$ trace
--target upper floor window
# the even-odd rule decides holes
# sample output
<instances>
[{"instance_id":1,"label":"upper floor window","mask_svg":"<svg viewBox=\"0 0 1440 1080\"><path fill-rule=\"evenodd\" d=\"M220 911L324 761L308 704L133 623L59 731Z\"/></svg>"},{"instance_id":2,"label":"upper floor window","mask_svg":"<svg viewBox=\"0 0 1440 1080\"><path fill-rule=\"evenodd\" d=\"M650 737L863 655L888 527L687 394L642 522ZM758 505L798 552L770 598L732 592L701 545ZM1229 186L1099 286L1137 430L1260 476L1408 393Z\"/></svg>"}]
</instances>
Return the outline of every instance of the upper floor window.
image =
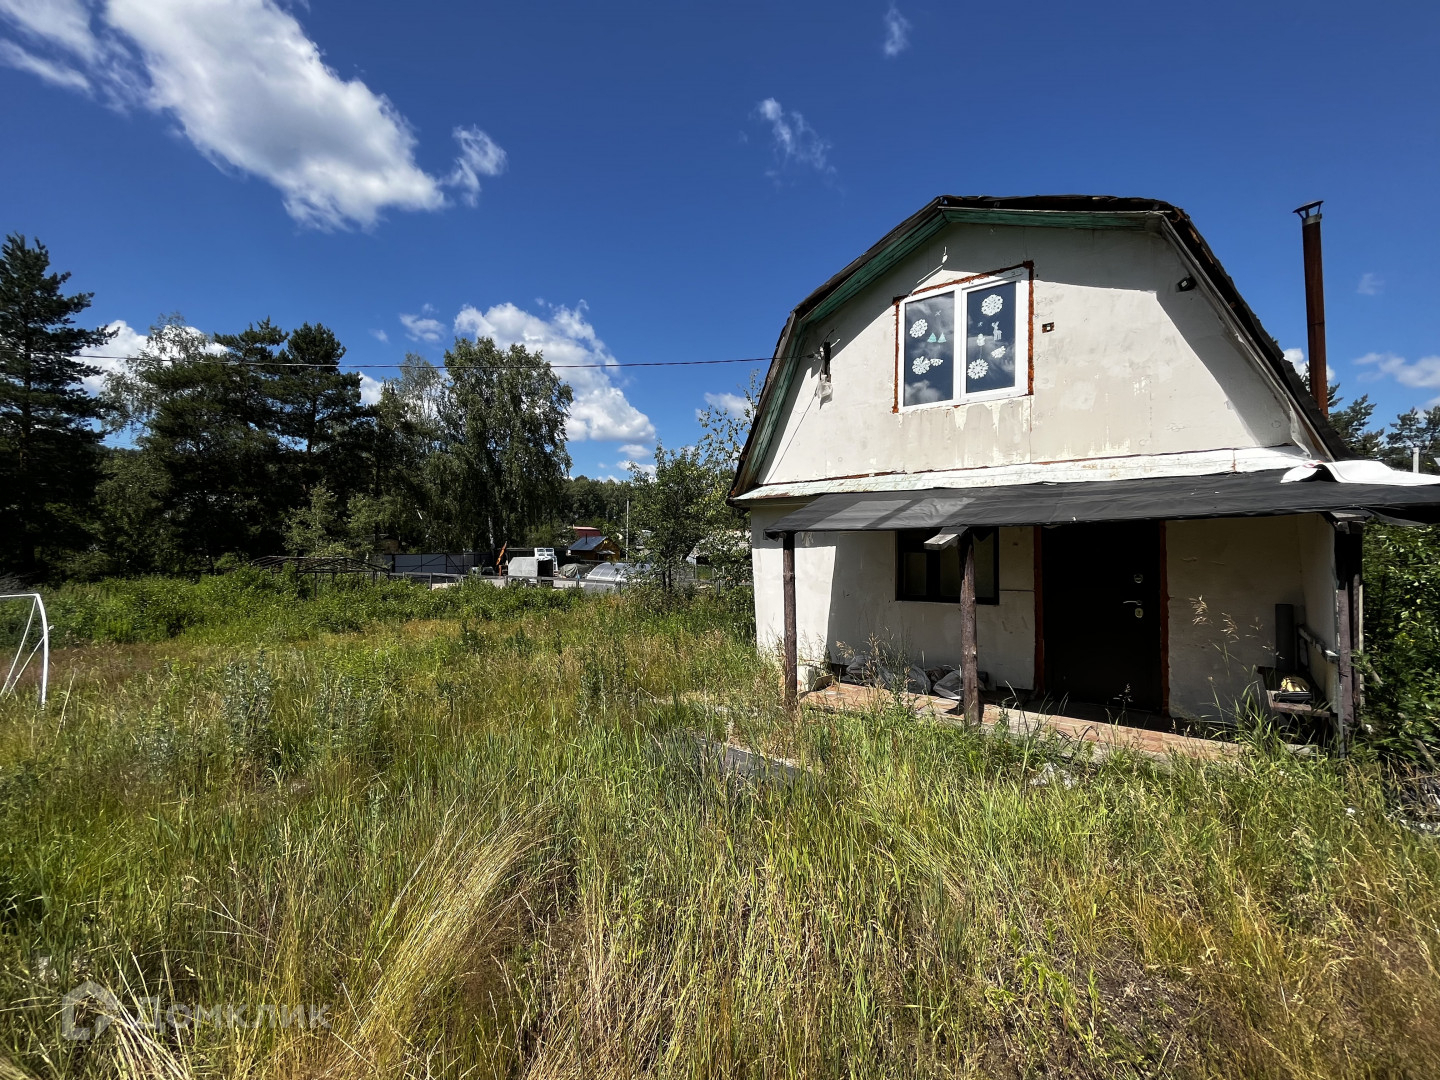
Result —
<instances>
[{"instance_id":1,"label":"upper floor window","mask_svg":"<svg viewBox=\"0 0 1440 1080\"><path fill-rule=\"evenodd\" d=\"M901 303L899 361L902 408L1008 396L1027 391L1029 371L1028 276L1021 269L959 283Z\"/></svg>"}]
</instances>

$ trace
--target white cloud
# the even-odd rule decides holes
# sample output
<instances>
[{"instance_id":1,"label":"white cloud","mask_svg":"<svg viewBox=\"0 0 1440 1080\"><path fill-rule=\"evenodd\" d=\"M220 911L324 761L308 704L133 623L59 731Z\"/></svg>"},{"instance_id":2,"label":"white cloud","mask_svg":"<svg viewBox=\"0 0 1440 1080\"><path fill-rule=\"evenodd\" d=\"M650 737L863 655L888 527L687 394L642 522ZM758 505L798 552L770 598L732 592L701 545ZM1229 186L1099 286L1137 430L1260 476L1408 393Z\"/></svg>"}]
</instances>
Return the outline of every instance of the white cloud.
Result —
<instances>
[{"instance_id":1,"label":"white cloud","mask_svg":"<svg viewBox=\"0 0 1440 1080\"><path fill-rule=\"evenodd\" d=\"M384 329L370 329L370 334L382 343L388 343L389 341L388 335Z\"/></svg>"},{"instance_id":2,"label":"white cloud","mask_svg":"<svg viewBox=\"0 0 1440 1080\"><path fill-rule=\"evenodd\" d=\"M886 58L894 58L904 51L909 45L910 22L900 12L895 4L891 2L884 19L886 34L882 49Z\"/></svg>"},{"instance_id":3,"label":"white cloud","mask_svg":"<svg viewBox=\"0 0 1440 1080\"><path fill-rule=\"evenodd\" d=\"M83 379L83 383L90 392L97 393L103 388L106 374L124 371L126 359L139 357L144 352L163 359L174 354L175 342L174 337L164 337L153 342L148 333L137 332L124 319L112 321L105 327L114 334L106 344L83 348L76 356L98 372ZM205 342L202 351L216 355L223 355L226 351L223 347L208 340L208 335L199 329L181 324L169 329L167 333L183 335L197 342Z\"/></svg>"},{"instance_id":4,"label":"white cloud","mask_svg":"<svg viewBox=\"0 0 1440 1080\"><path fill-rule=\"evenodd\" d=\"M490 337L503 348L515 343L542 352L546 360L559 368L557 375L572 387L574 397L567 424L567 437L573 441L596 440L654 440L656 431L650 419L629 403L621 389L612 383L610 367L617 362L585 316L584 301L572 309L559 305L550 307L548 317L532 314L509 302L493 306L483 312L467 304L454 320L454 332L475 338ZM602 365L597 367L566 368L574 364Z\"/></svg>"},{"instance_id":5,"label":"white cloud","mask_svg":"<svg viewBox=\"0 0 1440 1080\"><path fill-rule=\"evenodd\" d=\"M1355 364L1373 367L1374 372L1361 377L1375 379L1384 375L1393 378L1401 385L1413 389L1440 390L1440 355L1422 357L1412 362L1394 353L1376 353L1372 352L1356 360ZM1429 407L1440 405L1440 395L1425 404Z\"/></svg>"},{"instance_id":6,"label":"white cloud","mask_svg":"<svg viewBox=\"0 0 1440 1080\"><path fill-rule=\"evenodd\" d=\"M619 452L631 458L639 458L651 454L653 451L645 445L639 444L624 444L619 447Z\"/></svg>"},{"instance_id":7,"label":"white cloud","mask_svg":"<svg viewBox=\"0 0 1440 1080\"><path fill-rule=\"evenodd\" d=\"M486 336L500 342L499 332L483 312L472 305L466 304L461 309L454 319L454 329L457 335L469 336L476 341ZM515 308L514 304L492 306L491 311L496 311L503 307L514 308L524 314L522 309Z\"/></svg>"},{"instance_id":8,"label":"white cloud","mask_svg":"<svg viewBox=\"0 0 1440 1080\"><path fill-rule=\"evenodd\" d=\"M1385 281L1374 272L1366 272L1362 276L1357 286L1357 293L1369 296L1380 295L1385 285Z\"/></svg>"},{"instance_id":9,"label":"white cloud","mask_svg":"<svg viewBox=\"0 0 1440 1080\"><path fill-rule=\"evenodd\" d=\"M828 162L829 143L823 140L798 111L787 112L775 98L767 98L757 105L757 114L771 125L775 156L781 168L793 164L811 167L822 173L833 173L834 169Z\"/></svg>"},{"instance_id":10,"label":"white cloud","mask_svg":"<svg viewBox=\"0 0 1440 1080\"><path fill-rule=\"evenodd\" d=\"M88 92L91 86L83 74L64 64L40 58L8 40L0 39L0 64L33 74L53 85L63 88Z\"/></svg>"},{"instance_id":11,"label":"white cloud","mask_svg":"<svg viewBox=\"0 0 1440 1080\"><path fill-rule=\"evenodd\" d=\"M1309 373L1304 352L1301 348L1288 348L1283 350L1284 359L1290 363L1301 375Z\"/></svg>"},{"instance_id":12,"label":"white cloud","mask_svg":"<svg viewBox=\"0 0 1440 1080\"><path fill-rule=\"evenodd\" d=\"M98 393L103 390L106 374L122 371L125 367L125 361L117 358L138 356L148 346L148 335L136 332L125 320L115 320L105 327L115 333L110 341L102 345L85 348L77 355L96 370L96 374L85 377L83 383L91 393Z\"/></svg>"},{"instance_id":13,"label":"white cloud","mask_svg":"<svg viewBox=\"0 0 1440 1080\"><path fill-rule=\"evenodd\" d=\"M360 376L360 384L361 400L363 404L370 405L376 404L380 399L384 383L362 372Z\"/></svg>"},{"instance_id":14,"label":"white cloud","mask_svg":"<svg viewBox=\"0 0 1440 1080\"><path fill-rule=\"evenodd\" d=\"M101 53L101 47L91 30L91 14L79 0L0 0L0 14L6 17L27 36L35 40L53 42L84 60L93 60Z\"/></svg>"},{"instance_id":15,"label":"white cloud","mask_svg":"<svg viewBox=\"0 0 1440 1080\"><path fill-rule=\"evenodd\" d=\"M460 146L461 152L454 169L447 179L447 183L460 189L462 199L467 205L475 206L480 189L479 176L493 177L501 174L507 168L507 153L485 133L476 127L457 128L453 132L453 136Z\"/></svg>"},{"instance_id":16,"label":"white cloud","mask_svg":"<svg viewBox=\"0 0 1440 1080\"><path fill-rule=\"evenodd\" d=\"M743 417L750 404L743 394L729 393L714 393L708 392L704 395L704 399L709 406L738 417Z\"/></svg>"},{"instance_id":17,"label":"white cloud","mask_svg":"<svg viewBox=\"0 0 1440 1080\"><path fill-rule=\"evenodd\" d=\"M432 343L440 341L445 325L429 315L434 309L425 304L421 314L399 314L398 319L405 327L409 337L413 340L422 340Z\"/></svg>"},{"instance_id":18,"label":"white cloud","mask_svg":"<svg viewBox=\"0 0 1440 1080\"><path fill-rule=\"evenodd\" d=\"M346 80L329 67L294 15L271 0L91 0L92 8L74 0L0 0L0 15L29 39L56 55L46 58L11 45L0 59L72 90L99 89L113 104L146 108L173 118L193 145L212 162L260 177L280 190L286 210L300 223L325 228L373 225L385 209L436 210L447 204L443 187L457 187L464 202L474 203L481 175L492 175L504 165L504 151L476 127L455 129L460 155L451 174L442 178L424 171L414 160L416 137L393 103L357 79Z\"/></svg>"},{"instance_id":19,"label":"white cloud","mask_svg":"<svg viewBox=\"0 0 1440 1080\"><path fill-rule=\"evenodd\" d=\"M657 473L657 467L654 463L644 464L634 461L628 460L624 460L616 463L616 467L624 470L628 473L631 469L635 469L644 475L652 477Z\"/></svg>"},{"instance_id":20,"label":"white cloud","mask_svg":"<svg viewBox=\"0 0 1440 1080\"><path fill-rule=\"evenodd\" d=\"M567 425L567 436L574 441L593 440L610 440L634 437L652 438L656 435L653 423L627 400L622 390L608 382L609 376L599 370L587 372L564 371L564 380L571 385L574 395Z\"/></svg>"}]
</instances>

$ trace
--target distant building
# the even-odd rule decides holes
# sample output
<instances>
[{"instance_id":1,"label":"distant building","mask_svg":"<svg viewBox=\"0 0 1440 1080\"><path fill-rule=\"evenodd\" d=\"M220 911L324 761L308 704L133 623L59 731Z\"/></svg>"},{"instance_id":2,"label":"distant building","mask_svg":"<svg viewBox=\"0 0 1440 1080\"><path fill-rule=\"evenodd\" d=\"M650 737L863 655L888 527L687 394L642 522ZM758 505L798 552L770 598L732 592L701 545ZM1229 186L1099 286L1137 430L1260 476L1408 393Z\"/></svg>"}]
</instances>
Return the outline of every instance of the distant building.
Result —
<instances>
[{"instance_id":1,"label":"distant building","mask_svg":"<svg viewBox=\"0 0 1440 1080\"><path fill-rule=\"evenodd\" d=\"M622 554L621 548L607 537L600 535L598 530L588 530L589 535L578 535L579 530L577 527L577 537L565 551L567 561L591 563L612 562L620 558Z\"/></svg>"},{"instance_id":2,"label":"distant building","mask_svg":"<svg viewBox=\"0 0 1440 1080\"><path fill-rule=\"evenodd\" d=\"M493 563L493 559L489 552L469 552L399 553L374 556L377 562L386 566L390 573L399 576L417 576L438 575L463 576L481 566Z\"/></svg>"}]
</instances>

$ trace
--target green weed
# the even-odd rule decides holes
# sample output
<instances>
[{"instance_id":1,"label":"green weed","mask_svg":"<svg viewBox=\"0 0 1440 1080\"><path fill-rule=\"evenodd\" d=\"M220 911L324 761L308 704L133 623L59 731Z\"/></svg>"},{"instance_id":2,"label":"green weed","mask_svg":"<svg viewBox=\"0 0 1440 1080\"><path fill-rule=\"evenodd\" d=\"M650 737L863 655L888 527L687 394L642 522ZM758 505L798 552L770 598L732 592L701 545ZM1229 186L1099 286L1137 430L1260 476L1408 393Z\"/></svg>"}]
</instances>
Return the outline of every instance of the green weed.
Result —
<instances>
[{"instance_id":1,"label":"green weed","mask_svg":"<svg viewBox=\"0 0 1440 1080\"><path fill-rule=\"evenodd\" d=\"M1066 784L1044 782L1053 747L923 723L889 704L867 715L785 714L774 668L747 643L745 620L722 600L556 599L544 590L455 590L355 596L365 630L325 633L329 599L303 600L266 581L243 587L249 611L227 622L213 601L169 643L58 653L54 697L43 713L25 696L0 703L0 1077L479 1077L1422 1076L1440 1073L1440 854L1389 819L1381 775L1370 765L1294 758L1258 746L1233 766L1178 764L1168 773L1118 754ZM799 773L740 779L697 753L693 733L726 734L801 765ZM78 1020L113 1019L95 1039L62 1037L64 994L89 979L116 994L117 1007L91 1002ZM249 1024L225 1024L223 1009L244 1006ZM262 619L292 607L278 633Z\"/></svg>"}]
</instances>

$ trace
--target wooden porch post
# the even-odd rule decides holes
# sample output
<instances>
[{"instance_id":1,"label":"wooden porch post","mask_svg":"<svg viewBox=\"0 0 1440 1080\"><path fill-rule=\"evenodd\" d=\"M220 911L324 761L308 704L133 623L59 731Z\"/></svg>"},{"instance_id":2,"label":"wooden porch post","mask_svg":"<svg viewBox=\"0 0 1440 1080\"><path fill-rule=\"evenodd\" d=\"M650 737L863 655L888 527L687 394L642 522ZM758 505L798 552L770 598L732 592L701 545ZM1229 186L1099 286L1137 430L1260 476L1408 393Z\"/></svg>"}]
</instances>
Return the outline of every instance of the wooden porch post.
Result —
<instances>
[{"instance_id":1,"label":"wooden porch post","mask_svg":"<svg viewBox=\"0 0 1440 1080\"><path fill-rule=\"evenodd\" d=\"M1363 553L1363 535L1359 523L1337 522L1335 526L1335 552L1337 619L1337 642L1340 700L1336 703L1337 723L1337 740L1341 753L1345 752L1357 718L1361 680L1354 670L1353 653L1359 648L1361 639L1360 606Z\"/></svg>"},{"instance_id":2,"label":"wooden porch post","mask_svg":"<svg viewBox=\"0 0 1440 1080\"><path fill-rule=\"evenodd\" d=\"M797 706L797 694L798 674L795 583L794 531L782 533L783 565L782 577L783 583L783 629L784 703L787 710L793 711Z\"/></svg>"},{"instance_id":3,"label":"wooden porch post","mask_svg":"<svg viewBox=\"0 0 1440 1080\"><path fill-rule=\"evenodd\" d=\"M979 692L977 647L974 539L973 530L968 530L961 540L963 565L960 602L961 610L961 649L964 708L967 722L980 723L982 713Z\"/></svg>"}]
</instances>

